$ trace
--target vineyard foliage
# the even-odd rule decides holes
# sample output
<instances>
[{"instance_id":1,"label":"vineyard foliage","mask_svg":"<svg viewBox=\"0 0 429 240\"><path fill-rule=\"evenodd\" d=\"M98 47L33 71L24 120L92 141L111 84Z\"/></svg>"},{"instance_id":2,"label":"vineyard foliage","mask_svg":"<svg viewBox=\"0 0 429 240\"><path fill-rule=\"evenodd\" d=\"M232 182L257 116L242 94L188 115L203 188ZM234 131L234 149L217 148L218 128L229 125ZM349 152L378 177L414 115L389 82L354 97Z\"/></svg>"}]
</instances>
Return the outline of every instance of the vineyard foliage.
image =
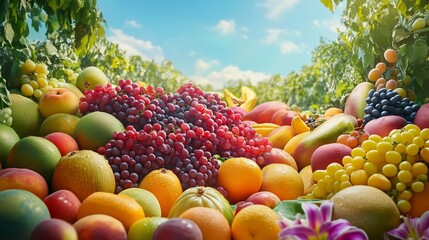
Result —
<instances>
[{"instance_id":1,"label":"vineyard foliage","mask_svg":"<svg viewBox=\"0 0 429 240\"><path fill-rule=\"evenodd\" d=\"M321 111L332 106L341 107L347 96L356 84L367 80L368 72L379 62L384 61L383 52L390 47L398 51L399 57L397 65L400 70L398 78L408 75L413 79L411 87L415 92L419 103L427 102L429 97L429 48L429 24L420 30L413 30L412 25L416 18L422 17L429 23L429 0L416 1L404 0L320 0L331 11L335 11L341 4L343 7L342 20L345 30L339 31L337 39L329 42L321 38L319 45L313 50L311 64L303 66L301 70L284 76L275 73L269 79L254 84L248 79L229 81L225 86L239 97L241 86L245 85L254 89L258 96L258 103L273 100L280 100L296 108L304 110ZM50 1L36 0L1 0L0 5L0 108L9 105L9 91L15 91L19 82L16 78L20 64L29 58L36 62L45 62L49 68L49 77L65 78L65 71L79 72L85 67L93 65L104 71L112 83L116 84L119 79L128 79L162 87L167 91L173 91L183 83L190 80L174 67L173 63L167 60L160 62L144 59L140 56L129 56L115 44L109 41L105 36L106 22L97 6L97 0L80 0L72 1L54 0ZM33 41L29 38L31 31L39 32L44 31L45 39ZM214 89L209 85L199 86L207 91L221 91L221 89Z\"/></svg>"}]
</instances>

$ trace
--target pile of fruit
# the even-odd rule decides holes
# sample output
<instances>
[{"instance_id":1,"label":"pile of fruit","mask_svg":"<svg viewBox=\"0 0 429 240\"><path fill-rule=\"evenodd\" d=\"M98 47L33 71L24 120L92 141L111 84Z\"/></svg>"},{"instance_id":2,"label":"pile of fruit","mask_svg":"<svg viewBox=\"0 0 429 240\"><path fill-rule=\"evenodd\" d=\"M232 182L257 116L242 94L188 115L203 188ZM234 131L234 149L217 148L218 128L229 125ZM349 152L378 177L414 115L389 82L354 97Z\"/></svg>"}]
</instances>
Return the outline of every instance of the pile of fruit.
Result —
<instances>
[{"instance_id":1,"label":"pile of fruit","mask_svg":"<svg viewBox=\"0 0 429 240\"><path fill-rule=\"evenodd\" d=\"M51 239L60 237L74 239L173 239L233 239L271 239L301 237L317 239L324 236L358 239L380 239L386 234L393 234L411 221L429 222L429 185L428 181L429 143L429 106L416 103L408 75L402 76L396 65L397 53L390 49L385 52L385 62L378 63L368 74L368 80L357 85L348 98L344 108L332 107L321 113L297 110L280 101L270 101L257 104L257 96L251 88L242 86L240 98L225 88L223 94L206 92L192 83L185 83L174 92L128 80L120 80L114 86L98 67L88 67L80 72L66 71L67 79L50 78L47 65L29 60L22 63L15 91L10 94L11 104L0 110L0 223L3 237L17 239ZM316 226L307 223L316 215L323 215L323 219L313 219ZM325 224L339 227L338 232L324 228ZM306 216L309 221L295 220ZM428 233L414 232L420 236Z\"/></svg>"}]
</instances>

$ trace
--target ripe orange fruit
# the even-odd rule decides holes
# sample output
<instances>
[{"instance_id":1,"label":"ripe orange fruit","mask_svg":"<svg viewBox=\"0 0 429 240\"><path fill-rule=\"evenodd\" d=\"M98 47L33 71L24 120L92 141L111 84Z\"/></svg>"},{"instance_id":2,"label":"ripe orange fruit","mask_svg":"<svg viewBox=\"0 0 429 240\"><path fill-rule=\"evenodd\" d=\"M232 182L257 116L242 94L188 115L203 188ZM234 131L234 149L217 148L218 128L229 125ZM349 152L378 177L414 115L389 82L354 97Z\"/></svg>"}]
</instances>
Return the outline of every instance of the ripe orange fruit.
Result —
<instances>
[{"instance_id":1,"label":"ripe orange fruit","mask_svg":"<svg viewBox=\"0 0 429 240\"><path fill-rule=\"evenodd\" d=\"M142 181L140 182L139 187L149 191L153 193L158 200L161 207L161 217L167 217L173 205L176 200L183 192L181 184L179 179L172 171L167 169L162 168L160 169L154 170L144 177Z\"/></svg>"},{"instance_id":2,"label":"ripe orange fruit","mask_svg":"<svg viewBox=\"0 0 429 240\"><path fill-rule=\"evenodd\" d=\"M411 206L411 210L408 214L412 217L420 217L424 212L429 210L429 204L427 204L427 202L429 198L429 184L428 182L425 186L423 191L418 193L413 193L411 198L410 200Z\"/></svg>"},{"instance_id":3,"label":"ripe orange fruit","mask_svg":"<svg viewBox=\"0 0 429 240\"><path fill-rule=\"evenodd\" d=\"M256 192L260 189L262 182L262 172L260 168L256 163L256 162L250 159L242 157L243 158L231 158L222 163L218 171L218 186L223 187L228 193L226 198L232 203L236 203L240 201L246 200L251 194Z\"/></svg>"},{"instance_id":4,"label":"ripe orange fruit","mask_svg":"<svg viewBox=\"0 0 429 240\"><path fill-rule=\"evenodd\" d=\"M39 136L45 136L50 133L57 132L62 132L72 136L75 128L80 118L74 115L65 113L57 113L46 118L42 123L39 130Z\"/></svg>"},{"instance_id":5,"label":"ripe orange fruit","mask_svg":"<svg viewBox=\"0 0 429 240\"><path fill-rule=\"evenodd\" d=\"M82 203L78 211L77 216L78 220L87 216L95 214L103 214L108 215L117 219L124 225L127 230L131 227L133 223L145 217L143 207L133 198L126 195L118 195L113 193L99 192L95 192L88 196Z\"/></svg>"},{"instance_id":6,"label":"ripe orange fruit","mask_svg":"<svg viewBox=\"0 0 429 240\"><path fill-rule=\"evenodd\" d=\"M231 240L231 231L229 223L225 217L218 209L206 207L194 207L189 209L182 213L179 217L189 219L195 222L199 227L202 232L204 240Z\"/></svg>"},{"instance_id":7,"label":"ripe orange fruit","mask_svg":"<svg viewBox=\"0 0 429 240\"><path fill-rule=\"evenodd\" d=\"M304 185L303 181L300 174L292 167L288 165L284 164L278 164L270 164L266 166L262 170L262 184L260 190L263 191L269 191L275 194L282 200L292 200L297 198L303 195Z\"/></svg>"},{"instance_id":8,"label":"ripe orange fruit","mask_svg":"<svg viewBox=\"0 0 429 240\"><path fill-rule=\"evenodd\" d=\"M116 185L112 169L106 159L102 155L90 150L80 150L78 151L74 151L67 154L60 159L55 169L53 176L53 190L66 189L71 191L78 197L81 202L85 200L86 197L95 192L99 191L113 193Z\"/></svg>"},{"instance_id":9,"label":"ripe orange fruit","mask_svg":"<svg viewBox=\"0 0 429 240\"><path fill-rule=\"evenodd\" d=\"M398 58L398 55L396 51L392 49L387 49L384 53L384 57L386 60L388 62L392 64L397 62Z\"/></svg>"},{"instance_id":10,"label":"ripe orange fruit","mask_svg":"<svg viewBox=\"0 0 429 240\"><path fill-rule=\"evenodd\" d=\"M232 236L234 240L242 240L256 239L260 240L265 239L278 239L278 234L280 230L278 223L279 217L275 211L267 206L263 205L251 205L240 210L234 219L232 224L231 229Z\"/></svg>"}]
</instances>

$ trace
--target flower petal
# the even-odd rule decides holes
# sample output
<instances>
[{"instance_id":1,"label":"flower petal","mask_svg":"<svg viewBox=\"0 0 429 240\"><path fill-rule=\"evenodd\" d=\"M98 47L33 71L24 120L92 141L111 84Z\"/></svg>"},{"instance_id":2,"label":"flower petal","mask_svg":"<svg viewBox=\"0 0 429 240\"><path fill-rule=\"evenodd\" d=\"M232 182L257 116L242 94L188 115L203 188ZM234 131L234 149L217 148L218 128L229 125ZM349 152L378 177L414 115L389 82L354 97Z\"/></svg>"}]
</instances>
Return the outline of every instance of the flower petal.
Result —
<instances>
[{"instance_id":1,"label":"flower petal","mask_svg":"<svg viewBox=\"0 0 429 240\"><path fill-rule=\"evenodd\" d=\"M409 231L409 230L406 223L404 222L403 221L398 227L393 229L386 232L385 231L384 237L385 239L389 239L388 236L390 236L399 239L407 239ZM407 221L409 220L404 220Z\"/></svg>"},{"instance_id":2,"label":"flower petal","mask_svg":"<svg viewBox=\"0 0 429 240\"><path fill-rule=\"evenodd\" d=\"M429 226L429 211L426 211L420 218L419 222L417 224L417 230L420 236L423 236L425 231L426 231L429 236L429 230L428 232Z\"/></svg>"},{"instance_id":3,"label":"flower petal","mask_svg":"<svg viewBox=\"0 0 429 240\"><path fill-rule=\"evenodd\" d=\"M312 203L306 202L304 203L302 203L302 208L304 211L306 215L308 221L309 227L316 230L316 231L323 222L323 220L322 215L318 206Z\"/></svg>"},{"instance_id":4,"label":"flower petal","mask_svg":"<svg viewBox=\"0 0 429 240\"><path fill-rule=\"evenodd\" d=\"M349 227L346 231L342 232L335 240L351 240L349 239L358 240L368 240L368 236L367 236L366 232L361 229L354 227Z\"/></svg>"},{"instance_id":5,"label":"flower petal","mask_svg":"<svg viewBox=\"0 0 429 240\"><path fill-rule=\"evenodd\" d=\"M320 207L320 211L324 222L331 221L332 216L333 202L329 200L325 200L327 201L323 201Z\"/></svg>"},{"instance_id":6,"label":"flower petal","mask_svg":"<svg viewBox=\"0 0 429 240\"><path fill-rule=\"evenodd\" d=\"M328 239L334 239L338 236L342 234L341 233L347 230L351 227L351 225L348 220L343 219L339 219L334 221L329 222L325 222L320 228L320 233L325 232L329 233L328 234Z\"/></svg>"},{"instance_id":7,"label":"flower petal","mask_svg":"<svg viewBox=\"0 0 429 240\"><path fill-rule=\"evenodd\" d=\"M312 236L315 236L315 234L314 230L307 226L301 225L296 225L294 226L288 227L286 228L281 230L279 234L279 238L284 238L288 239L285 237L294 237L301 240L301 239L305 240Z\"/></svg>"}]
</instances>

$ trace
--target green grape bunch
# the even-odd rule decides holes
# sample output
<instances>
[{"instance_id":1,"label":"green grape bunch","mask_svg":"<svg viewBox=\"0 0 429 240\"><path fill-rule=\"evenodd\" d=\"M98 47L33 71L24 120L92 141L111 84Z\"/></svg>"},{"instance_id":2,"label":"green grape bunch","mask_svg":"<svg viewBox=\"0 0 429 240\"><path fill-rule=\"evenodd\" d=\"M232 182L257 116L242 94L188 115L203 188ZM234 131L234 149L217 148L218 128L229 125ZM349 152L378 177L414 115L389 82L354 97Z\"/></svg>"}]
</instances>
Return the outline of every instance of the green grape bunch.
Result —
<instances>
[{"instance_id":1,"label":"green grape bunch","mask_svg":"<svg viewBox=\"0 0 429 240\"><path fill-rule=\"evenodd\" d=\"M3 124L7 126L11 126L13 120L11 115L12 113L12 109L8 107L5 108L1 109L0 110L0 124Z\"/></svg>"}]
</instances>

